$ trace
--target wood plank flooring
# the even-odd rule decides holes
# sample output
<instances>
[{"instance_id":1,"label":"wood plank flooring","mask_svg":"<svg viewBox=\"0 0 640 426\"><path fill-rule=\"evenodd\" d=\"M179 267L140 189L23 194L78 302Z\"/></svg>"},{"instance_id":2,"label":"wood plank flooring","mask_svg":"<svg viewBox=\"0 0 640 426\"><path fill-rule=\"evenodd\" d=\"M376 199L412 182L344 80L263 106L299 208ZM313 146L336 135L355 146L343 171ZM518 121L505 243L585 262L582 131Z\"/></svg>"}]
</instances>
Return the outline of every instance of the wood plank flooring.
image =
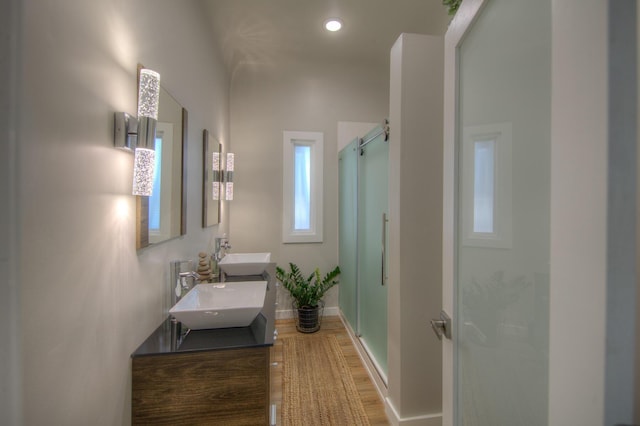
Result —
<instances>
[{"instance_id":1,"label":"wood plank flooring","mask_svg":"<svg viewBox=\"0 0 640 426\"><path fill-rule=\"evenodd\" d=\"M332 334L336 336L350 369L371 425L376 426L386 426L390 424L387 419L382 401L358 355L346 330L339 317L335 316L323 317L321 329L316 333L323 334ZM283 360L282 337L294 336L298 334L293 319L275 321L278 332L278 338L271 350L271 399L277 408L277 426L282 424L281 414L282 396L282 366Z\"/></svg>"}]
</instances>

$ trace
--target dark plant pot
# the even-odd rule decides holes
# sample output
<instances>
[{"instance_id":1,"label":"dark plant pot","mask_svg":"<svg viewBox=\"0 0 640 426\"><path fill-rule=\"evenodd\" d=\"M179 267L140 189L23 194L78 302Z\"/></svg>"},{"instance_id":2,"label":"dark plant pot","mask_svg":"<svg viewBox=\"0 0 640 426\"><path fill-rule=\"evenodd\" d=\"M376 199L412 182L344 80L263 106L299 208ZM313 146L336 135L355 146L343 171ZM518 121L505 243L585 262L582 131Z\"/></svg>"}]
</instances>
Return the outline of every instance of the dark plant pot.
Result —
<instances>
[{"instance_id":1,"label":"dark plant pot","mask_svg":"<svg viewBox=\"0 0 640 426\"><path fill-rule=\"evenodd\" d=\"M314 333L320 329L324 306L324 302L319 300L318 306L312 307L307 306L299 307L293 301L293 307L296 320L296 327L299 332L306 333Z\"/></svg>"}]
</instances>

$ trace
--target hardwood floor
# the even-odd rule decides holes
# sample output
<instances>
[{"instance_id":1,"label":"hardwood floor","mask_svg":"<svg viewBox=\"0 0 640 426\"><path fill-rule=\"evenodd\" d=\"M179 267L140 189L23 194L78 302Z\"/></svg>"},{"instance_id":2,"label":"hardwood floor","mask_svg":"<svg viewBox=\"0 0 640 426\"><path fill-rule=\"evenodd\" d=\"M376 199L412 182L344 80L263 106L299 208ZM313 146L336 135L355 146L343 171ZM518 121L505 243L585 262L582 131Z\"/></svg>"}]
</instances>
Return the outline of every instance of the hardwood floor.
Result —
<instances>
[{"instance_id":1,"label":"hardwood floor","mask_svg":"<svg viewBox=\"0 0 640 426\"><path fill-rule=\"evenodd\" d=\"M383 403L359 357L346 330L339 317L335 316L323 317L321 329L316 333L323 334L332 334L336 336L350 369L371 425L376 426L385 426L389 425L385 412ZM281 338L298 334L293 319L275 321L279 338L271 349L271 399L277 408L277 425L282 424L281 414L282 394L282 371L283 355Z\"/></svg>"}]
</instances>

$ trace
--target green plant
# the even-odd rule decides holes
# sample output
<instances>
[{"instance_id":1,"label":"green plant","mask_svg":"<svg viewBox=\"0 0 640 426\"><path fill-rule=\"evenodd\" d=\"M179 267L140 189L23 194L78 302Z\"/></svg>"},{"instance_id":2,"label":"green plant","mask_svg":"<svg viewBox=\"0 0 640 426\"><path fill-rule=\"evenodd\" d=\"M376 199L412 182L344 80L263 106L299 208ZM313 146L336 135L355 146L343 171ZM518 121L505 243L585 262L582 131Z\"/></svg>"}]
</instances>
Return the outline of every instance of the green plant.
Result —
<instances>
[{"instance_id":1,"label":"green plant","mask_svg":"<svg viewBox=\"0 0 640 426\"><path fill-rule=\"evenodd\" d=\"M455 15L462 1L463 0L443 0L443 5L447 6L449 8L448 11L449 15Z\"/></svg>"},{"instance_id":2,"label":"green plant","mask_svg":"<svg viewBox=\"0 0 640 426\"><path fill-rule=\"evenodd\" d=\"M306 307L316 307L319 301L329 289L338 283L336 277L341 273L338 265L337 267L322 278L318 267L309 277L305 278L298 266L293 263L289 263L290 269L288 272L278 266L276 268L276 277L290 293L299 308Z\"/></svg>"}]
</instances>

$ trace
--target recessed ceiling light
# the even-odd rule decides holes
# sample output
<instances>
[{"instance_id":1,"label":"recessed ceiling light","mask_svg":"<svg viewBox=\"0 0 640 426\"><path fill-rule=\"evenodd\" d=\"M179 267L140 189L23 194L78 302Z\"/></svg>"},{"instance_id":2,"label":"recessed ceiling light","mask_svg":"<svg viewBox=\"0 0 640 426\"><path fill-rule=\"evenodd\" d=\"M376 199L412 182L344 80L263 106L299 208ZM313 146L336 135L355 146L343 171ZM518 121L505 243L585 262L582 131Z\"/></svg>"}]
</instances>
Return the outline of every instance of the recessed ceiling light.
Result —
<instances>
[{"instance_id":1,"label":"recessed ceiling light","mask_svg":"<svg viewBox=\"0 0 640 426\"><path fill-rule=\"evenodd\" d=\"M324 25L327 30L333 32L339 31L342 27L343 24L341 20L336 18L332 18L325 21Z\"/></svg>"}]
</instances>

